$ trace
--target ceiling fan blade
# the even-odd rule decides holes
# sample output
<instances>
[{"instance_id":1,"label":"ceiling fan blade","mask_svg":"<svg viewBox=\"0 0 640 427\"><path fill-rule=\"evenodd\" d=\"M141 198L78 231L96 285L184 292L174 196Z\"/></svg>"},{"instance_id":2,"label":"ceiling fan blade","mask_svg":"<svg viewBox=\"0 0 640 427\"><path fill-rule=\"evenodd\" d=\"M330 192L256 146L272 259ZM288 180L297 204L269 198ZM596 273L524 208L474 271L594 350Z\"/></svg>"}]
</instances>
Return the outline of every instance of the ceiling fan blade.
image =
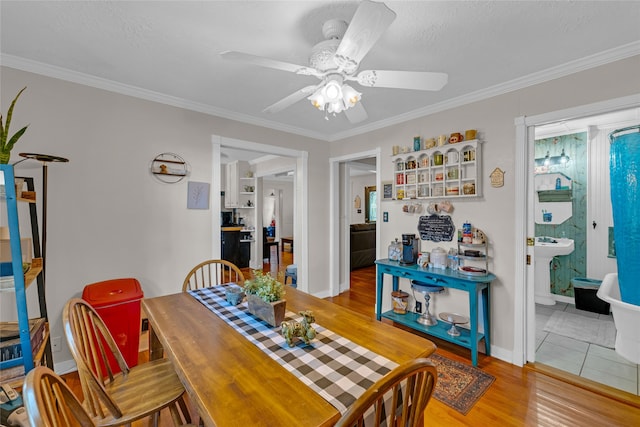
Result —
<instances>
[{"instance_id":1,"label":"ceiling fan blade","mask_svg":"<svg viewBox=\"0 0 640 427\"><path fill-rule=\"evenodd\" d=\"M359 6L352 19L335 54L336 61L337 65L346 70L355 71L359 63L393 21L396 16L395 12L388 8L385 4L364 0Z\"/></svg>"},{"instance_id":2,"label":"ceiling fan blade","mask_svg":"<svg viewBox=\"0 0 640 427\"><path fill-rule=\"evenodd\" d=\"M303 88L295 92L275 103L264 109L263 112L270 113L276 113L290 106L314 93L320 85L312 85Z\"/></svg>"},{"instance_id":3,"label":"ceiling fan blade","mask_svg":"<svg viewBox=\"0 0 640 427\"><path fill-rule=\"evenodd\" d=\"M309 67L285 62L281 61L245 53L234 51L225 51L220 53L220 56L224 59L247 64L261 66L267 68L275 69L305 75L313 75L317 77L321 77L317 70Z\"/></svg>"},{"instance_id":4,"label":"ceiling fan blade","mask_svg":"<svg viewBox=\"0 0 640 427\"><path fill-rule=\"evenodd\" d=\"M363 121L367 119L368 115L361 101L359 101L352 107L348 109L344 110L346 116L350 123L355 124Z\"/></svg>"},{"instance_id":5,"label":"ceiling fan blade","mask_svg":"<svg viewBox=\"0 0 640 427\"><path fill-rule=\"evenodd\" d=\"M359 73L356 77L348 78L348 80L356 80L360 85L370 87L376 87L397 88L419 90L437 91L443 88L448 82L448 75L445 73L425 72L403 71L375 70L366 70Z\"/></svg>"}]
</instances>

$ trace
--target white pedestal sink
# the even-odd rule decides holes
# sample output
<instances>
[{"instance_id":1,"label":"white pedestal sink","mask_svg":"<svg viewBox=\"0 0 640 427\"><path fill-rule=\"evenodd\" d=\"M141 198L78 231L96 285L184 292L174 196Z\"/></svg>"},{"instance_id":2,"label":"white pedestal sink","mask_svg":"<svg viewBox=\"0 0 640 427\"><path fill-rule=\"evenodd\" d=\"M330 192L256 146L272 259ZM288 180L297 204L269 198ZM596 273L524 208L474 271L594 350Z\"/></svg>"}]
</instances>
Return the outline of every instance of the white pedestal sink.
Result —
<instances>
[{"instance_id":1,"label":"white pedestal sink","mask_svg":"<svg viewBox=\"0 0 640 427\"><path fill-rule=\"evenodd\" d=\"M550 264L553 257L557 256L568 255L574 251L574 241L571 239L547 237L535 237L534 256L535 290L535 302L539 304L548 305L554 305L556 301L550 290Z\"/></svg>"}]
</instances>

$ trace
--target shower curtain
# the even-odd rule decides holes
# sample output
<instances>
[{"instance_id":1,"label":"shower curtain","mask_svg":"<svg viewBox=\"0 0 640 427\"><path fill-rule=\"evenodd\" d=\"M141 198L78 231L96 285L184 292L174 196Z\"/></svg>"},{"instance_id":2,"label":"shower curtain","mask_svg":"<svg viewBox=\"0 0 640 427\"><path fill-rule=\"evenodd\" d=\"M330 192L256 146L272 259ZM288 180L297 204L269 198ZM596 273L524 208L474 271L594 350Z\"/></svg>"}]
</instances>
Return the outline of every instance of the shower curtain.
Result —
<instances>
[{"instance_id":1,"label":"shower curtain","mask_svg":"<svg viewBox=\"0 0 640 427\"><path fill-rule=\"evenodd\" d=\"M640 141L640 125L616 130L610 134L611 145L610 156L610 168L611 198L613 214L615 247L617 260L619 287L622 301L631 304L640 305Z\"/></svg>"}]
</instances>

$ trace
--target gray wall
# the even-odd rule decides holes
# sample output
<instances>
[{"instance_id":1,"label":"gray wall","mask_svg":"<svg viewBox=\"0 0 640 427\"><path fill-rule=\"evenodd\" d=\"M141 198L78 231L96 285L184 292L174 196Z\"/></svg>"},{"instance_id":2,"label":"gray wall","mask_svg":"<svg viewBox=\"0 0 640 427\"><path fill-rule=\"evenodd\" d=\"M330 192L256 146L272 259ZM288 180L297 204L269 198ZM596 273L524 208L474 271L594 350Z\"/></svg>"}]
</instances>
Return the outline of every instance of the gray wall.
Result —
<instances>
[{"instance_id":1,"label":"gray wall","mask_svg":"<svg viewBox=\"0 0 640 427\"><path fill-rule=\"evenodd\" d=\"M328 205L327 167L329 158L379 147L390 156L392 145L408 145L415 135L430 136L476 128L483 142L483 197L469 201L454 201L454 221L457 226L467 219L487 233L491 243L491 270L499 277L492 287L492 344L498 356L507 360L513 345L514 289L522 284L514 281L514 174L523 172L514 170L515 136L514 117L537 114L633 94L640 93L640 57L634 57L555 80L333 143L328 143L223 119L3 67L0 81L3 109L23 86L28 86L14 114L14 124L31 123L30 128L13 152L39 152L69 157L69 164L52 164L49 169L49 217L47 295L53 336L62 336L61 315L63 305L69 298L80 295L85 284L110 278L133 276L139 279L147 297L177 292L185 275L193 265L207 257L217 236L212 235L210 210L186 210L186 182L170 185L158 183L149 173L149 164L156 155L166 151L175 152L187 159L191 168L190 180L211 182L211 134L309 151L309 221L313 226L309 228L309 290L313 293L327 292L329 288ZM398 202L383 202L380 214L388 210L390 222L383 225L380 240L382 247L405 231L413 231ZM452 293L438 297L433 310L468 312L465 296ZM489 175L496 166L506 171L504 187L494 188L489 185ZM25 161L18 169L39 178L40 166ZM391 161L382 163L382 181L391 179ZM63 351L54 355L57 364L72 359L63 344Z\"/></svg>"}]
</instances>

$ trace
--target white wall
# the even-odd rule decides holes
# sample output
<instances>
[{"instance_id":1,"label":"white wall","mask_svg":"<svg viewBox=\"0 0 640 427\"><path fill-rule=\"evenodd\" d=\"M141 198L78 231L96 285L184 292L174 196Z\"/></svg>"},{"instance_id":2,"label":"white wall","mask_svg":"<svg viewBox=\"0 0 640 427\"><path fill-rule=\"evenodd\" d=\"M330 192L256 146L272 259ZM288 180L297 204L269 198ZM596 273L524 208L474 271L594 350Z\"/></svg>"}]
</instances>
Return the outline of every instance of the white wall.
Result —
<instances>
[{"instance_id":1,"label":"white wall","mask_svg":"<svg viewBox=\"0 0 640 427\"><path fill-rule=\"evenodd\" d=\"M391 157L393 145L410 145L416 134L426 138L445 133L462 132L467 129L477 129L483 144L482 197L469 200L453 200L454 210L452 217L457 229L466 219L486 233L490 241L490 270L498 277L491 287L491 331L494 354L509 361L514 343L514 295L516 286L525 286L515 281L515 247L524 243L514 241L515 213L515 175L527 172L515 170L515 118L524 115L534 115L605 100L640 93L640 56L631 58L502 95L332 143L331 157L338 157L379 147L388 161L382 163L380 180L390 180L393 172ZM389 223L383 223L378 241L384 254L387 243L404 233L415 233L419 215L406 215L401 211L402 201L381 202L380 215L385 211L389 211ZM469 313L467 294L450 289L445 295L437 295L432 308L435 313L446 311ZM504 186L496 189L490 185L489 175L497 167L506 172ZM447 250L455 242L435 243L422 241L422 248L427 250L440 245ZM410 290L408 281L400 285L405 290ZM387 283L384 291L391 289L391 284ZM366 103L366 92L362 99Z\"/></svg>"},{"instance_id":2,"label":"white wall","mask_svg":"<svg viewBox=\"0 0 640 427\"><path fill-rule=\"evenodd\" d=\"M279 233L280 237L284 237L293 236L293 223L294 219L293 215L294 205L294 201L293 182L263 179L263 191L264 197L269 196L271 189L275 190L277 196L279 190L282 197L282 208L280 214L280 224L275 225L279 228Z\"/></svg>"},{"instance_id":3,"label":"white wall","mask_svg":"<svg viewBox=\"0 0 640 427\"><path fill-rule=\"evenodd\" d=\"M351 221L349 222L352 224L365 223L365 218L366 205L365 196L365 187L374 186L376 185L376 178L374 174L368 175L354 176L350 178L351 192L349 207ZM360 212L354 207L354 203L356 196L360 196L361 204Z\"/></svg>"},{"instance_id":4,"label":"white wall","mask_svg":"<svg viewBox=\"0 0 640 427\"><path fill-rule=\"evenodd\" d=\"M315 196L309 199L309 220L314 226L309 229L309 257L314 260L308 271L310 293L317 293L328 287L328 246L324 232L328 227L327 189L325 183L329 143L257 127L25 72L2 66L0 79L2 109L6 109L17 92L27 86L16 107L13 118L13 124L30 123L30 127L14 149L12 161L19 160L18 152L46 153L70 158L70 163L49 165L47 289L46 293L53 336L63 336L61 320L63 306L70 297L80 296L86 284L117 277L135 277L141 282L146 298L178 292L185 276L192 266L210 257L213 244L220 237L212 234L212 210L187 210L187 180L212 182L212 134L309 152L309 192ZM176 152L187 160L191 173L183 182L171 185L158 182L149 172L150 161L161 152ZM28 161L16 166L21 173L37 176L36 188L41 188L39 163ZM71 356L63 344L63 351L53 354L56 364L70 360ZM31 306L31 317L37 316L37 306Z\"/></svg>"}]
</instances>

